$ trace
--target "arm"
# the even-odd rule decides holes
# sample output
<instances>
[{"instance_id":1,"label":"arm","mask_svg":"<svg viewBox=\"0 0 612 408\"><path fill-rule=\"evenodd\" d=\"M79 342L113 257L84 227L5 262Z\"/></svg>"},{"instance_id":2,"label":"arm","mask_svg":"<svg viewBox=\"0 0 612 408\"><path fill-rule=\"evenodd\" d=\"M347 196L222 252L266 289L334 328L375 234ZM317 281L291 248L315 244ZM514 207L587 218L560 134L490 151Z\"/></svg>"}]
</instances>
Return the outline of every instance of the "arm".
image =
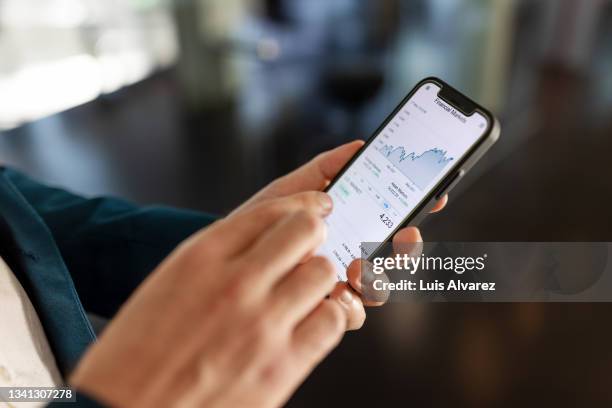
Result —
<instances>
[{"instance_id":1,"label":"arm","mask_svg":"<svg viewBox=\"0 0 612 408\"><path fill-rule=\"evenodd\" d=\"M323 188L359 146L353 143L322 155L293 173L275 182L231 215L194 235L173 252L137 290L81 361L69 382L79 390L112 406L238 406L246 404L261 406L278 406L284 403L303 380L340 340L343 329L357 329L365 317L361 300L344 282L338 284L333 266L327 259L311 255L325 238L324 217L332 210L333 202L326 194L310 191ZM396 235L402 241L420 237L416 229L406 229Z\"/></svg>"},{"instance_id":2,"label":"arm","mask_svg":"<svg viewBox=\"0 0 612 408\"><path fill-rule=\"evenodd\" d=\"M85 198L60 189L43 185L14 170L7 169L6 174L49 227L71 274L86 310L107 317L111 317L149 273L182 241L214 220L212 216L192 211L157 206L140 207L123 200L112 198Z\"/></svg>"}]
</instances>

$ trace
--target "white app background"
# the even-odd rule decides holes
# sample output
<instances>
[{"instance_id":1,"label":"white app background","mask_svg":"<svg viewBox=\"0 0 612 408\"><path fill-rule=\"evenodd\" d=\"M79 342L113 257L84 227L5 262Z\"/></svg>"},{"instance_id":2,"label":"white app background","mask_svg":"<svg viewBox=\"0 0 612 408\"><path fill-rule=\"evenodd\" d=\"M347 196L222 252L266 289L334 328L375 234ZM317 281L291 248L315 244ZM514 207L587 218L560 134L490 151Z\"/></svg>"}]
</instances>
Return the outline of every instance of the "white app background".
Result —
<instances>
[{"instance_id":1,"label":"white app background","mask_svg":"<svg viewBox=\"0 0 612 408\"><path fill-rule=\"evenodd\" d=\"M447 111L450 107L436 96L440 89L436 84L426 83L402 107L396 115L343 175L328 191L334 203L334 209L326 219L328 238L317 253L328 257L336 267L339 280L346 280L346 269L353 260L361 257L361 242L383 242L424 197L446 174L455 162L459 160L484 132L487 122L485 117L477 113L466 118L457 113L458 117Z\"/></svg>"}]
</instances>

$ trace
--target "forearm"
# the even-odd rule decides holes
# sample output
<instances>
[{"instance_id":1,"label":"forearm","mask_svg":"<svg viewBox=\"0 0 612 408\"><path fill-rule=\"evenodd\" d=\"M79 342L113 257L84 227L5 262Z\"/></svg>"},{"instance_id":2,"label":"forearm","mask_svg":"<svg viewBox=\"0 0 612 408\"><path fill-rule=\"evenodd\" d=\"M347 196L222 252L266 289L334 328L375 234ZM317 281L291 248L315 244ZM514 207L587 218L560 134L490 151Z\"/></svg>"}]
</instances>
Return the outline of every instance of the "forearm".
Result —
<instances>
[{"instance_id":1,"label":"forearm","mask_svg":"<svg viewBox=\"0 0 612 408\"><path fill-rule=\"evenodd\" d=\"M214 221L214 217L198 212L158 206L140 207L126 201L114 198L86 198L60 189L47 186L32 180L18 172L6 168L5 173L49 228L67 265L86 310L109 318L150 272L185 238Z\"/></svg>"}]
</instances>

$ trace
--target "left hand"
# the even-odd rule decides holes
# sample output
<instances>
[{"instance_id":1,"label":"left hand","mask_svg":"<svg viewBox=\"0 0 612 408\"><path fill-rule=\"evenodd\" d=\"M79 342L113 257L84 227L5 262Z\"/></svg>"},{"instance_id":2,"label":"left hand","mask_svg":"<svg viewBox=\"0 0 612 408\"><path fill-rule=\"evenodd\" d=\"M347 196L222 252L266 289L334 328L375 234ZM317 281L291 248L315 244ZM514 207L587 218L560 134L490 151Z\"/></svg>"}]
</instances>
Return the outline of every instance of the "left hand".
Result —
<instances>
[{"instance_id":1,"label":"left hand","mask_svg":"<svg viewBox=\"0 0 612 408\"><path fill-rule=\"evenodd\" d=\"M263 201L275 199L307 191L323 191L331 181L364 144L360 139L340 146L332 150L320 154L310 161L292 172L274 181L260 191L233 212L241 212ZM361 275L358 259L349 266L347 272L348 282L338 282L330 296L344 306L347 316L347 330L355 330L360 328L365 320L364 303L368 306L380 306L382 302L365 302L361 299ZM423 242L419 229L415 227L408 227L398 231L393 238L394 243L408 244L416 242ZM447 203L449 197L445 195L439 200L430 212L434 213L443 209Z\"/></svg>"}]
</instances>

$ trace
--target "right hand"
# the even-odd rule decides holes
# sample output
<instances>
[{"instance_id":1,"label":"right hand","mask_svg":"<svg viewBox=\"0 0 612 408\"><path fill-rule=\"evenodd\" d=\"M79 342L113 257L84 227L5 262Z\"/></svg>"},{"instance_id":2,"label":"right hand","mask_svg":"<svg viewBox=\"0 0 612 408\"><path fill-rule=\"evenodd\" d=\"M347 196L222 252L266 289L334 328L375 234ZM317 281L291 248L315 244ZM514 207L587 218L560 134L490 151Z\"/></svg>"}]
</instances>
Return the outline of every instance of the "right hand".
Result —
<instances>
[{"instance_id":1,"label":"right hand","mask_svg":"<svg viewBox=\"0 0 612 408\"><path fill-rule=\"evenodd\" d=\"M306 192L261 203L217 222L184 242L150 275L123 307L95 345L90 348L74 372L71 382L76 388L112 406L123 407L187 407L278 406L285 402L303 380L340 340L348 323L344 309L335 298L325 299L337 283L334 268L326 258L309 256L325 239L325 228L322 218L331 211L331 201L325 193Z\"/></svg>"}]
</instances>

